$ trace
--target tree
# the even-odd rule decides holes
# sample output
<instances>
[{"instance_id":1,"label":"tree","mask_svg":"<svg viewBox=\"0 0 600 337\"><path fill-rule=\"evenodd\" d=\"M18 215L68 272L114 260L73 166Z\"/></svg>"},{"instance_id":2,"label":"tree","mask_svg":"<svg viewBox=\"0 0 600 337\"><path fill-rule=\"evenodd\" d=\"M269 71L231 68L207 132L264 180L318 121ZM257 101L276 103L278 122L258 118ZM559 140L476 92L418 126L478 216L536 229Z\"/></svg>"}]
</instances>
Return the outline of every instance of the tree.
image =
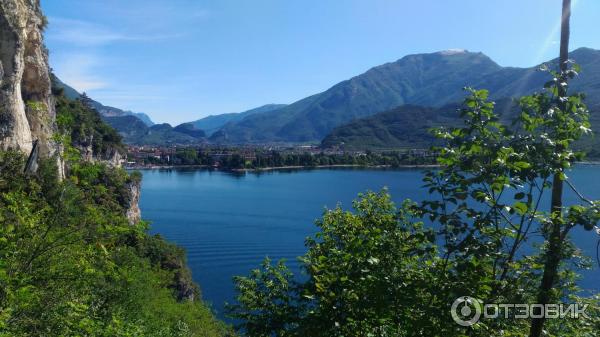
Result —
<instances>
[{"instance_id":1,"label":"tree","mask_svg":"<svg viewBox=\"0 0 600 337\"><path fill-rule=\"evenodd\" d=\"M542 232L547 240L551 237L555 213L542 208L542 197L553 190L552 179L556 175L566 182L566 170L581 156L571 151L570 144L589 131L588 114L580 94L563 97L566 102L562 109L555 98L562 83L556 72L546 91L519 99L520 114L512 127L501 124L486 90L470 90L460 113L464 120L463 127L437 129L434 134L446 144L434 149L441 167L426 174L424 178L430 197L418 205L408 203L396 210L386 193L368 193L354 203L355 213L345 212L339 208L327 211L317 223L320 231L306 242L308 252L300 259L309 279L288 289L295 291L281 292L276 306L263 306L254 299L269 298L269 288L285 289L292 279L282 276L281 267L270 267L247 278L236 279L239 304L233 307L232 316L240 320L242 329L251 322L259 325L261 333L248 336L284 335L289 336L421 336L425 335L470 336L509 335L524 335L530 328L528 321L500 319L480 322L466 329L455 324L449 314L449 306L457 297L467 294L488 303L535 303L548 254L549 244L536 251L529 243L532 232ZM562 231L561 254L552 291L552 301L576 296L578 290L574 283L577 272L566 265L567 261L579 262L578 254L568 239L568 231ZM585 201L586 205L569 205L561 219L563 229L580 226L592 230L600 214L596 202ZM599 326L597 313L591 320L550 322L545 328L552 334L591 336ZM423 221L431 223L436 231L423 229ZM278 330L267 324L276 318ZM598 309L594 299L578 299L590 302Z\"/></svg>"},{"instance_id":2,"label":"tree","mask_svg":"<svg viewBox=\"0 0 600 337\"><path fill-rule=\"evenodd\" d=\"M564 240L570 229L568 223L565 227L562 214L563 210L563 188L564 172L560 171L554 174L551 200L552 224L544 269L544 274L540 286L537 302L544 305L549 303L551 298L551 292L555 284L560 262L563 258ZM570 28L571 0L563 0L562 5L560 46L559 67L559 84L557 88L558 93L557 98L557 105L561 111L566 111L569 103L563 98L567 97L568 65L568 55ZM532 318L530 337L540 337L544 326L545 318ZM557 151L563 150L563 145L559 143Z\"/></svg>"},{"instance_id":3,"label":"tree","mask_svg":"<svg viewBox=\"0 0 600 337\"><path fill-rule=\"evenodd\" d=\"M406 324L430 321L433 317L419 312L420 303L427 301L427 293L420 290L432 275L427 272L432 269L421 262L436 260L433 231L424 229L422 224L412 222L412 204L408 202L398 210L385 190L379 193L368 192L353 203L355 213L344 211L339 207L324 213L322 220L316 222L321 231L313 238L307 240L308 253L301 259L309 280L305 283L298 283L282 262L273 266L267 258L261 269L256 269L247 277L235 277L238 303L228 307L230 315L240 321L239 329L249 336L368 336L376 332L395 334Z\"/></svg>"},{"instance_id":4,"label":"tree","mask_svg":"<svg viewBox=\"0 0 600 337\"><path fill-rule=\"evenodd\" d=\"M199 293L186 266L183 250L147 233L147 223L129 224L126 214L131 199L130 185L142 179L139 174L129 174L123 169L109 167L106 163L85 161L75 148L90 134L94 134L94 150L123 147L115 131L103 124L98 114L78 101L72 101L63 96L57 96L57 117L58 131L53 137L65 147L63 154L67 166L66 177L59 181L55 159L40 159L38 171L31 174L24 174L25 161L21 152L0 150L0 337L51 336L216 336L228 336L231 330L214 317L210 309L198 299Z\"/></svg>"},{"instance_id":5,"label":"tree","mask_svg":"<svg viewBox=\"0 0 600 337\"><path fill-rule=\"evenodd\" d=\"M553 78L545 86L546 90L517 100L521 112L511 126L501 123L486 90L467 89L469 93L460 112L464 125L453 128L439 128L433 133L446 144L433 149L441 168L425 174L424 181L431 196L419 205L406 203L397 212L386 193L368 193L354 203L355 212L345 212L339 208L327 211L317 223L320 231L306 242L308 252L300 259L307 275L307 281L286 288L293 280L282 266L265 268L247 278L237 278L238 302L231 313L241 321L242 327L249 322L259 323L261 333L248 336L420 336L433 335L456 336L486 336L495 335L540 337L542 333L553 336L595 336L600 328L600 303L598 297L581 298L576 283L578 266L586 266L586 261L570 240L569 233L578 226L592 232L600 218L600 202L586 199L567 178L568 171L583 155L572 150L573 143L590 132L589 115L581 94L568 94L568 82L580 72L579 67L568 60L570 1L564 0L563 5L560 58L557 72L544 67ZM488 303L556 303L565 299L590 305L589 316L575 320L547 320L535 317L530 321L499 318L495 320L481 321L469 327L458 327L449 316L448 309L454 298L466 294ZM271 280L270 287L295 290L278 292L279 300L276 307L263 306L249 299L266 298L269 287L258 286L266 279ZM571 188L581 199L577 204L563 204L563 187ZM539 248L530 244L533 232L541 233L544 239ZM552 198L548 209L542 206L543 197L549 193ZM264 323L277 316L277 329ZM423 228L425 220L435 227L434 233Z\"/></svg>"}]
</instances>

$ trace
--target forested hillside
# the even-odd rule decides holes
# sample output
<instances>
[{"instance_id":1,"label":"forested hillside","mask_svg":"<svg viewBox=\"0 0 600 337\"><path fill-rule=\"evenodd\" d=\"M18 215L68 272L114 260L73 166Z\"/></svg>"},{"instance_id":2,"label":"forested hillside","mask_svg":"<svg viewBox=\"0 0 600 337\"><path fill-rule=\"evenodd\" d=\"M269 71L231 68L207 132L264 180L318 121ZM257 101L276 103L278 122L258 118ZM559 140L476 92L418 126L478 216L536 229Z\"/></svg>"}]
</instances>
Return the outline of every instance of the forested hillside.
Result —
<instances>
[{"instance_id":1,"label":"forested hillside","mask_svg":"<svg viewBox=\"0 0 600 337\"><path fill-rule=\"evenodd\" d=\"M148 224L142 221L132 223L126 216L132 201L131 189L140 184L141 175L128 173L103 161L90 162L83 157L82 150L89 147L99 154L122 149L117 133L102 122L96 112L81 103L59 95L57 99L57 118L60 131L55 138L63 143L67 177L59 179L56 159L41 159L36 174L24 174L25 155L10 150L0 152L0 238L0 336L224 336L228 329L214 318L209 308L202 303L199 289L192 281L183 250L147 233Z\"/></svg>"},{"instance_id":2,"label":"forested hillside","mask_svg":"<svg viewBox=\"0 0 600 337\"><path fill-rule=\"evenodd\" d=\"M149 224L141 220L138 203L141 180L140 172L130 174L119 166L124 152L121 136L102 121L101 115L85 97L69 98L70 92L52 84L47 55L42 36L47 20L41 12L39 1L19 0L3 0L0 4L0 78L2 87L0 97L0 337L69 336L226 336L230 330L214 317L209 307L202 302L200 290L193 282L182 249L148 233Z\"/></svg>"},{"instance_id":3,"label":"forested hillside","mask_svg":"<svg viewBox=\"0 0 600 337\"><path fill-rule=\"evenodd\" d=\"M431 128L444 126L449 127L461 124L459 105L451 104L440 108L434 108L406 105L368 117L356 120L336 128L322 141L321 146L325 148L338 148L346 150L380 150L398 148L421 149L427 149L439 143L431 132ZM518 119L519 115L518 101L509 99L500 99L494 103L502 121L509 124ZM592 134L584 137L576 142L575 148L584 151L592 159L600 158L600 138ZM590 121L594 134L600 134L600 105L590 107Z\"/></svg>"},{"instance_id":4,"label":"forested hillside","mask_svg":"<svg viewBox=\"0 0 600 337\"><path fill-rule=\"evenodd\" d=\"M383 112L367 118L359 119L334 129L322 142L322 147L327 148L338 147L345 150L388 149L398 148L419 149L426 149L435 143L435 138L429 130L434 127L445 125L449 126L458 124L457 106L453 105L440 108L432 108L409 105L405 105L394 109Z\"/></svg>"}]
</instances>

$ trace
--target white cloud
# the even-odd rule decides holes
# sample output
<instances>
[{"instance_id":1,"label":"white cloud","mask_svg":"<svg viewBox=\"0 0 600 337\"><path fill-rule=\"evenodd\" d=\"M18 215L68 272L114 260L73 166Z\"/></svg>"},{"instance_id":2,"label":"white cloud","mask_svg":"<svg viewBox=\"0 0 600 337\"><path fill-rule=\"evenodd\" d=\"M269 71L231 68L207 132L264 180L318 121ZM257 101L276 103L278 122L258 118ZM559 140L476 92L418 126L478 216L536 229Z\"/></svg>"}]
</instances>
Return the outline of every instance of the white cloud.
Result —
<instances>
[{"instance_id":1,"label":"white cloud","mask_svg":"<svg viewBox=\"0 0 600 337\"><path fill-rule=\"evenodd\" d=\"M106 82L99 80L95 80L91 78L81 77L76 77L68 76L64 77L64 81L74 88L80 92L88 92L94 90L105 88L108 84Z\"/></svg>"},{"instance_id":2,"label":"white cloud","mask_svg":"<svg viewBox=\"0 0 600 337\"><path fill-rule=\"evenodd\" d=\"M108 87L109 83L103 79L95 75L94 69L100 65L100 60L94 54L71 54L67 57L61 57L55 65L54 67L59 78L67 84L71 86L80 92L88 92L94 90L103 89Z\"/></svg>"},{"instance_id":3,"label":"white cloud","mask_svg":"<svg viewBox=\"0 0 600 337\"><path fill-rule=\"evenodd\" d=\"M181 37L183 34L134 34L121 32L99 24L85 21L52 17L49 19L50 23L47 37L48 39L80 46L96 46L119 42L152 41Z\"/></svg>"}]
</instances>

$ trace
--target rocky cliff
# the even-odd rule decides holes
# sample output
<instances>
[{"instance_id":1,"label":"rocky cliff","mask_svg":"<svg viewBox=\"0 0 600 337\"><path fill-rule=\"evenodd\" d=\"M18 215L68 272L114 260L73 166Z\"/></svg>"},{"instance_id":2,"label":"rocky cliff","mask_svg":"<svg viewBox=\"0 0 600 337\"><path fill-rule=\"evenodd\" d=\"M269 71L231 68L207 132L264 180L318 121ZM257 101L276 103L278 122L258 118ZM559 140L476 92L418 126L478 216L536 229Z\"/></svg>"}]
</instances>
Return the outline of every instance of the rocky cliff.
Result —
<instances>
[{"instance_id":1,"label":"rocky cliff","mask_svg":"<svg viewBox=\"0 0 600 337\"><path fill-rule=\"evenodd\" d=\"M139 203L141 190L141 178L133 177L127 185L128 201L126 207L126 215L129 222L131 225L138 223L141 219L141 211L139 207Z\"/></svg>"},{"instance_id":2,"label":"rocky cliff","mask_svg":"<svg viewBox=\"0 0 600 337\"><path fill-rule=\"evenodd\" d=\"M123 159L123 149L116 132L102 122L99 116L82 116L83 112L68 104L65 97L54 96L50 70L48 62L48 52L43 41L43 31L47 23L45 16L41 13L40 0L0 0L0 150L17 149L28 155L32 149L32 144L37 141L39 155L44 158L54 157L58 160L59 177L64 177L65 166L58 154L62 151L61 145L53 141L53 136L58 130L56 123L56 112L57 102L62 102L64 108L84 119L92 126L79 125L76 131L84 141L71 137L74 146L78 148L83 158L90 161L102 161L113 167L119 167ZM140 183L129 186L130 195L126 214L132 223L140 220L140 213L138 205ZM94 146L94 133L99 133L98 139L103 141L102 146Z\"/></svg>"},{"instance_id":3,"label":"rocky cliff","mask_svg":"<svg viewBox=\"0 0 600 337\"><path fill-rule=\"evenodd\" d=\"M48 53L43 43L43 30L46 24L46 19L41 12L39 0L1 0L0 5L0 149L6 149L11 148L20 150L27 153L31 150L33 141L38 140L41 155L47 157L55 153L57 148L52 141L52 135L55 128L55 113L48 64Z\"/></svg>"}]
</instances>

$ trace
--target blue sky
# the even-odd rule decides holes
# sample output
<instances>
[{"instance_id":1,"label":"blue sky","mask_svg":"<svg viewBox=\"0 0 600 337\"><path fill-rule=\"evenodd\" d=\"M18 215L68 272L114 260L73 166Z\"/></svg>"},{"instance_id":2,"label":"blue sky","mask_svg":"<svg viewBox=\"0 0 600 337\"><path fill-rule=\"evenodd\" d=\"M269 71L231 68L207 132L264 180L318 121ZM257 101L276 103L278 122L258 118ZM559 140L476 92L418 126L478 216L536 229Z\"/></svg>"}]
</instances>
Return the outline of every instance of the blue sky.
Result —
<instances>
[{"instance_id":1,"label":"blue sky","mask_svg":"<svg viewBox=\"0 0 600 337\"><path fill-rule=\"evenodd\" d=\"M104 104L149 114L155 122L178 123L197 119L207 115L241 111L269 103L289 103L327 89L336 83L361 73L376 65L396 60L408 54L459 48L483 52L503 66L531 66L556 56L558 51L560 0L243 0L41 0L50 24L45 39L51 53L50 62L56 74L66 82ZM600 37L597 30L600 13L600 0L574 0L571 47L583 46L600 49Z\"/></svg>"}]
</instances>

